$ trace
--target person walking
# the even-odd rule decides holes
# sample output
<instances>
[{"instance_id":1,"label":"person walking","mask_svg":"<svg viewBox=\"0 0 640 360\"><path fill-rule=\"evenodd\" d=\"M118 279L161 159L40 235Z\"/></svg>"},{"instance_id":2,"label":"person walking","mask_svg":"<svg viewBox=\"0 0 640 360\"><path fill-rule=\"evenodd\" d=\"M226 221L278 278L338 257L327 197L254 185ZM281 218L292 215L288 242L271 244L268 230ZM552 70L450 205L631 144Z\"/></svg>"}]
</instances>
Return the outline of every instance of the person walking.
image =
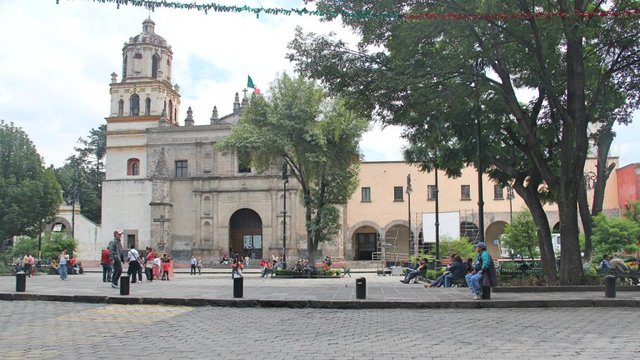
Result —
<instances>
[{"instance_id":1,"label":"person walking","mask_svg":"<svg viewBox=\"0 0 640 360\"><path fill-rule=\"evenodd\" d=\"M192 255L190 262L191 267L190 274L191 275L196 275L197 261L197 260L195 256L196 255Z\"/></svg>"},{"instance_id":2,"label":"person walking","mask_svg":"<svg viewBox=\"0 0 640 360\"><path fill-rule=\"evenodd\" d=\"M113 288L118 288L119 279L122 273L123 251L121 242L121 238L122 232L118 230L114 230L113 235L114 236L110 243L108 247L109 251L109 258L113 268L112 277L112 282L111 284Z\"/></svg>"},{"instance_id":3,"label":"person walking","mask_svg":"<svg viewBox=\"0 0 640 360\"><path fill-rule=\"evenodd\" d=\"M111 263L109 256L109 252L108 248L106 248L102 250L101 255L101 263L103 272L102 274L103 282L111 282L111 276L112 272Z\"/></svg>"},{"instance_id":4,"label":"person walking","mask_svg":"<svg viewBox=\"0 0 640 360\"><path fill-rule=\"evenodd\" d=\"M61 280L66 280L68 279L67 272L67 268L69 257L68 253L67 255L67 251L66 249L61 252L61 253L58 258L58 268Z\"/></svg>"},{"instance_id":5,"label":"person walking","mask_svg":"<svg viewBox=\"0 0 640 360\"><path fill-rule=\"evenodd\" d=\"M139 256L138 252L135 248L135 244L131 244L129 249L127 253L127 256L129 263L127 274L129 275L132 284L137 282L137 278L139 273L139 269L140 265L138 260Z\"/></svg>"},{"instance_id":6,"label":"person walking","mask_svg":"<svg viewBox=\"0 0 640 360\"><path fill-rule=\"evenodd\" d=\"M198 257L197 265L198 275L201 275L202 268L203 266L202 257L200 257L199 259Z\"/></svg>"}]
</instances>

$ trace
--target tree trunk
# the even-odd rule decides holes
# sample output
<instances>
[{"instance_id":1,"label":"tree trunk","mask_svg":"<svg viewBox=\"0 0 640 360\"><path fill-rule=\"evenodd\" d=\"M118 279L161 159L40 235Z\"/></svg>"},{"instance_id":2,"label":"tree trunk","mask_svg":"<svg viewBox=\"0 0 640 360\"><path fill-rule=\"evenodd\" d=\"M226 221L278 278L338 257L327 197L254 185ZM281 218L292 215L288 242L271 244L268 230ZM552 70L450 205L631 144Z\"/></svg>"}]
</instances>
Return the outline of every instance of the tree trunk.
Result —
<instances>
[{"instance_id":1,"label":"tree trunk","mask_svg":"<svg viewBox=\"0 0 640 360\"><path fill-rule=\"evenodd\" d=\"M575 191L571 193L564 191L559 194L560 197L558 205L561 225L561 237L562 241L561 246L560 281L562 285L577 285L582 283L583 270L581 261L579 243L578 239L579 231L577 220L577 211Z\"/></svg>"},{"instance_id":2,"label":"tree trunk","mask_svg":"<svg viewBox=\"0 0 640 360\"><path fill-rule=\"evenodd\" d=\"M557 274L555 254L551 237L551 230L546 213L538 197L538 187L539 183L531 179L526 189L522 184L515 183L514 188L518 194L522 197L531 213L537 229L537 235L544 275L548 283L553 284L557 282Z\"/></svg>"},{"instance_id":3,"label":"tree trunk","mask_svg":"<svg viewBox=\"0 0 640 360\"><path fill-rule=\"evenodd\" d=\"M586 261L590 261L591 258L592 248L591 236L592 232L592 217L588 205L586 183L584 177L580 186L579 193L578 202L580 217L583 228L585 239L584 254L583 259Z\"/></svg>"}]
</instances>

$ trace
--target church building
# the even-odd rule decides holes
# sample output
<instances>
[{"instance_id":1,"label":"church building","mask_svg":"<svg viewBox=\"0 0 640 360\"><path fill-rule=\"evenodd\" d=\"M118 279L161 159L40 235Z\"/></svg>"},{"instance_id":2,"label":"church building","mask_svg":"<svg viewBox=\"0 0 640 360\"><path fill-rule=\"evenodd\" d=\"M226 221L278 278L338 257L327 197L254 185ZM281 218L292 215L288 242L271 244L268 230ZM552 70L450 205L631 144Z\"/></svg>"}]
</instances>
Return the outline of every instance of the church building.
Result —
<instances>
[{"instance_id":1,"label":"church building","mask_svg":"<svg viewBox=\"0 0 640 360\"><path fill-rule=\"evenodd\" d=\"M122 50L122 74L120 80L115 72L111 76L110 92L111 98L110 111L107 118L106 178L103 184L101 237L105 243L97 245L98 250L108 242L114 229L123 231L123 245L128 247L132 244L141 249L150 246L160 252L166 252L178 261L187 261L192 255L204 257L206 263L232 252L248 255L254 253L256 258L282 253L283 210L284 190L280 172L257 174L233 153L214 150L214 144L232 130L248 100L245 95L241 101L236 92L231 114L219 116L215 105L207 125L195 125L192 108L188 108L184 122L180 124L181 95L179 85L173 84L172 73L173 52L166 40L155 32L155 23L149 18L143 22L142 32L130 38ZM289 218L286 222L288 236L293 239L305 234L303 217L292 215L301 211L296 184L290 184L287 201ZM290 240L287 244L287 253L298 253L299 244Z\"/></svg>"}]
</instances>

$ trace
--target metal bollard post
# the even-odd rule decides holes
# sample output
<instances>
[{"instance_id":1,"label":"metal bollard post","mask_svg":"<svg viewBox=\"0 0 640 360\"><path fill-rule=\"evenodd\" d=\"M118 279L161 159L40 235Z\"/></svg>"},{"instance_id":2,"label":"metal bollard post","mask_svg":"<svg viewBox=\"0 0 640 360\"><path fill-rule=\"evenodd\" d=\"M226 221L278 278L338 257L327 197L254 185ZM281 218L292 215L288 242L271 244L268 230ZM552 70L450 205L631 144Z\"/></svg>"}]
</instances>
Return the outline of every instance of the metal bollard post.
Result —
<instances>
[{"instance_id":1,"label":"metal bollard post","mask_svg":"<svg viewBox=\"0 0 640 360\"><path fill-rule=\"evenodd\" d=\"M243 277L234 277L233 280L233 297L236 298L242 298L243 296Z\"/></svg>"},{"instance_id":2,"label":"metal bollard post","mask_svg":"<svg viewBox=\"0 0 640 360\"><path fill-rule=\"evenodd\" d=\"M366 278L362 277L356 279L356 298L359 299L366 299Z\"/></svg>"},{"instance_id":3,"label":"metal bollard post","mask_svg":"<svg viewBox=\"0 0 640 360\"><path fill-rule=\"evenodd\" d=\"M26 273L22 271L19 271L21 272L16 273L16 292L25 292L26 288Z\"/></svg>"},{"instance_id":4,"label":"metal bollard post","mask_svg":"<svg viewBox=\"0 0 640 360\"><path fill-rule=\"evenodd\" d=\"M612 275L606 275L604 281L605 279L605 295L606 297L615 298L616 296L616 276Z\"/></svg>"},{"instance_id":5,"label":"metal bollard post","mask_svg":"<svg viewBox=\"0 0 640 360\"><path fill-rule=\"evenodd\" d=\"M130 278L128 275L124 275L120 277L120 295L129 295L130 291L130 281L129 283Z\"/></svg>"}]
</instances>

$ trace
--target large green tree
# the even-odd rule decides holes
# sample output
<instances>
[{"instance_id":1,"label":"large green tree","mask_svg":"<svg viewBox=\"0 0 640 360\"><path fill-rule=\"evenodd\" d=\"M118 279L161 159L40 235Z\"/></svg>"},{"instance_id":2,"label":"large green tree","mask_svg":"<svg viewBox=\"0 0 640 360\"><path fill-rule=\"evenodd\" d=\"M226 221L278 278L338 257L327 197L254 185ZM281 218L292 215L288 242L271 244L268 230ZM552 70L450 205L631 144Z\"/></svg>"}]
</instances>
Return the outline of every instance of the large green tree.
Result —
<instances>
[{"instance_id":1,"label":"large green tree","mask_svg":"<svg viewBox=\"0 0 640 360\"><path fill-rule=\"evenodd\" d=\"M79 202L81 206L81 213L89 219L97 223L101 222L101 193L102 182L105 178L104 161L106 150L106 126L104 124L95 129L91 129L87 138L79 138L78 145L74 148L75 152L72 156L68 157L65 163L62 167L56 169L56 176L63 189L63 197L68 203Z\"/></svg>"},{"instance_id":2,"label":"large green tree","mask_svg":"<svg viewBox=\"0 0 640 360\"><path fill-rule=\"evenodd\" d=\"M44 168L42 159L24 131L13 124L0 119L0 240L5 240L18 235L34 236L43 230L43 225L53 220L60 204L60 187L55 178L53 172Z\"/></svg>"},{"instance_id":3,"label":"large green tree","mask_svg":"<svg viewBox=\"0 0 640 360\"><path fill-rule=\"evenodd\" d=\"M555 273L550 233L542 205L547 200L554 200L558 205L563 243L560 275L562 284L576 284L582 280L582 270L578 237L578 196L582 184L585 160L590 147L600 143L600 135L610 135L606 128L610 121L629 121L628 112L638 107L638 82L640 75L639 24L634 16L581 16L588 11L620 10L638 7L639 1L570 1L492 0L477 2L450 0L416 2L410 1L323 0L318 2L318 8L343 12L364 11L359 14L396 14L429 15L436 19L415 21L388 16L342 17L344 23L358 31L363 37L356 50L348 49L344 43L333 38L298 32L291 46L290 60L296 61L297 69L310 77L322 79L332 92L350 95L350 105L367 112L372 112L385 122L407 126L407 136L412 146L425 147L438 154L437 160L415 158L453 173L465 163L474 163L477 149L472 146L478 136L481 140L481 161L476 165L503 185L511 182L531 211L537 226L541 253L548 278ZM464 15L499 14L472 19L463 19ZM440 133L432 130L435 122L440 122ZM541 17L534 15L542 12L557 15ZM607 162L598 164L599 169L608 167ZM416 129L422 132L412 139Z\"/></svg>"},{"instance_id":4,"label":"large green tree","mask_svg":"<svg viewBox=\"0 0 640 360\"><path fill-rule=\"evenodd\" d=\"M347 109L341 99L328 97L325 91L314 83L300 76L294 77L285 74L275 80L266 97L253 95L250 104L243 111L241 119L230 135L221 140L216 146L220 149L233 149L239 153L247 154L253 166L260 172L266 172L286 163L301 189L301 195L305 210L305 220L307 235L307 247L311 261L315 261L317 249L321 242L333 240L340 230L340 206L345 204L357 187L359 162L361 155L358 144L368 122Z\"/></svg>"}]
</instances>

